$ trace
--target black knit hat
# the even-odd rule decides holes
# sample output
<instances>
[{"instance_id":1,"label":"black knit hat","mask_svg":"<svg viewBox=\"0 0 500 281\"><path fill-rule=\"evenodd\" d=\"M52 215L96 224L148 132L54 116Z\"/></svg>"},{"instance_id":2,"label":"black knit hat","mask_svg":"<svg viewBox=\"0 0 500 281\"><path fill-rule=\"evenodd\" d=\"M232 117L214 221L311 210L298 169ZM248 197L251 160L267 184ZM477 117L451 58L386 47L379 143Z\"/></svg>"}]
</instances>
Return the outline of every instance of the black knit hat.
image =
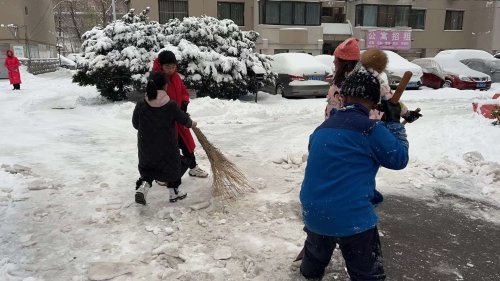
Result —
<instances>
[{"instance_id":1,"label":"black knit hat","mask_svg":"<svg viewBox=\"0 0 500 281\"><path fill-rule=\"evenodd\" d=\"M177 60L174 53L170 51L166 50L164 51L162 51L158 56L158 61L160 65L169 64L177 64Z\"/></svg>"},{"instance_id":2,"label":"black knit hat","mask_svg":"<svg viewBox=\"0 0 500 281\"><path fill-rule=\"evenodd\" d=\"M380 99L380 82L374 74L362 67L361 67L347 77L344 83L341 88L341 94L346 96L350 96L357 97L379 103Z\"/></svg>"}]
</instances>

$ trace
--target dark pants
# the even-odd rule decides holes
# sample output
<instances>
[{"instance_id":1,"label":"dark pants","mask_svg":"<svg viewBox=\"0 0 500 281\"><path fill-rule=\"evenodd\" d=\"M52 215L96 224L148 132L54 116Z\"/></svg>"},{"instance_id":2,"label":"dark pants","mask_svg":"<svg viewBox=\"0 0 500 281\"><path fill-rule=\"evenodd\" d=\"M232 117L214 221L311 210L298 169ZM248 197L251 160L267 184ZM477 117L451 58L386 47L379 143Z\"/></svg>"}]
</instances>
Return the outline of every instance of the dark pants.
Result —
<instances>
[{"instance_id":1,"label":"dark pants","mask_svg":"<svg viewBox=\"0 0 500 281\"><path fill-rule=\"evenodd\" d=\"M14 89L20 90L20 84L13 84Z\"/></svg>"},{"instance_id":2,"label":"dark pants","mask_svg":"<svg viewBox=\"0 0 500 281\"><path fill-rule=\"evenodd\" d=\"M197 164L196 161L194 153L189 152L189 151L182 138L179 135L178 140L178 144L183 156L189 160L190 162L188 168L191 169L195 168Z\"/></svg>"},{"instance_id":3,"label":"dark pants","mask_svg":"<svg viewBox=\"0 0 500 281\"><path fill-rule=\"evenodd\" d=\"M168 188L178 188L181 184L182 183L181 179L184 174L187 170L190 165L190 161L187 157L181 156L181 176L182 177L177 180L168 182L167 185ZM146 177L141 175L141 176L136 182L136 191L140 186L144 181L145 181L152 185L152 182L157 179Z\"/></svg>"},{"instance_id":4,"label":"dark pants","mask_svg":"<svg viewBox=\"0 0 500 281\"><path fill-rule=\"evenodd\" d=\"M348 237L341 237L325 236L314 233L305 228L307 235L304 248L305 250L300 269L301 274L308 279L321 278L330 261L333 252L337 244L338 244L346 264L347 270L351 280L358 281L374 281L385 280L385 275L382 262L382 256L379 236L377 227Z\"/></svg>"}]
</instances>

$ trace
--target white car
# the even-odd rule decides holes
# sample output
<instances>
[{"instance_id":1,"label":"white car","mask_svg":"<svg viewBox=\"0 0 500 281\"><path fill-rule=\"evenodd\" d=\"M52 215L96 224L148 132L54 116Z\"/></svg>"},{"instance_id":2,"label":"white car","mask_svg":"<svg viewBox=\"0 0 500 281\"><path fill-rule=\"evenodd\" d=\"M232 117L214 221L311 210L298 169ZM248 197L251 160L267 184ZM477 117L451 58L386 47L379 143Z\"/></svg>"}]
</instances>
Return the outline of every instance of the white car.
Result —
<instances>
[{"instance_id":1,"label":"white car","mask_svg":"<svg viewBox=\"0 0 500 281\"><path fill-rule=\"evenodd\" d=\"M401 80L403 76L406 71L411 71L413 74L406 88L407 89L419 89L421 85L421 79L423 75L423 70L419 65L412 63L394 52L386 50L384 52L388 58L388 63L386 71L387 72L389 84L391 88L396 88Z\"/></svg>"},{"instance_id":2,"label":"white car","mask_svg":"<svg viewBox=\"0 0 500 281\"><path fill-rule=\"evenodd\" d=\"M323 54L321 55L316 55L315 57L316 59L324 64L329 67L332 68L332 72L335 72L334 59L336 58L332 55Z\"/></svg>"},{"instance_id":3,"label":"white car","mask_svg":"<svg viewBox=\"0 0 500 281\"><path fill-rule=\"evenodd\" d=\"M461 60L470 59L494 59L494 56L486 51L473 49L455 49L451 50L445 50L438 53L435 57L435 58L444 59L455 59L461 61Z\"/></svg>"},{"instance_id":4,"label":"white car","mask_svg":"<svg viewBox=\"0 0 500 281\"><path fill-rule=\"evenodd\" d=\"M281 95L284 97L307 96L326 97L330 84L333 79L333 73L332 68L322 63L313 56L305 53L280 53L273 56L273 60L271 63L271 70L277 74L277 77L274 85L270 85L264 88L270 93Z\"/></svg>"}]
</instances>

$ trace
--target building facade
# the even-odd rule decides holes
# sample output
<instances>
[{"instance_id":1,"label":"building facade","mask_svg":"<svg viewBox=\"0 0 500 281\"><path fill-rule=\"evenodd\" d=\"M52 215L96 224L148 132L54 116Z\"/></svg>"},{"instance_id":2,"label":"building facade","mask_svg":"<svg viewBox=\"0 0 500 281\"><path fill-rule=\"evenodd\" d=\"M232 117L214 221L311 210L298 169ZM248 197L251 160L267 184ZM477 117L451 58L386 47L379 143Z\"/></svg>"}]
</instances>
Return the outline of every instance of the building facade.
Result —
<instances>
[{"instance_id":1,"label":"building facade","mask_svg":"<svg viewBox=\"0 0 500 281\"><path fill-rule=\"evenodd\" d=\"M2 63L0 67L0 78L7 78L6 70L3 64L5 57L5 53L7 49L12 49L18 58L56 58L57 52L54 18L52 12L52 0L40 0L36 1L24 0L5 0L0 2L0 60Z\"/></svg>"},{"instance_id":2,"label":"building facade","mask_svg":"<svg viewBox=\"0 0 500 281\"><path fill-rule=\"evenodd\" d=\"M375 45L380 45L387 49L395 50L401 55L409 59L420 57L432 57L440 51L446 49L454 49L463 48L480 49L493 53L500 50L500 1L494 1L480 0L476 1L464 0L350 0L346 2L347 18L353 22L355 36L361 39L363 48Z\"/></svg>"},{"instance_id":3,"label":"building facade","mask_svg":"<svg viewBox=\"0 0 500 281\"><path fill-rule=\"evenodd\" d=\"M295 1L257 0L131 0L131 7L139 11L147 7L151 7L150 19L163 23L172 18L207 15L221 19L228 18L233 20L243 30L255 30L261 35L257 42L257 51L267 54L272 54L284 52L306 52L315 55L323 53L331 53L336 46L345 39L351 36L353 31L351 26L346 20L344 11L345 7L344 1L304 0Z\"/></svg>"}]
</instances>

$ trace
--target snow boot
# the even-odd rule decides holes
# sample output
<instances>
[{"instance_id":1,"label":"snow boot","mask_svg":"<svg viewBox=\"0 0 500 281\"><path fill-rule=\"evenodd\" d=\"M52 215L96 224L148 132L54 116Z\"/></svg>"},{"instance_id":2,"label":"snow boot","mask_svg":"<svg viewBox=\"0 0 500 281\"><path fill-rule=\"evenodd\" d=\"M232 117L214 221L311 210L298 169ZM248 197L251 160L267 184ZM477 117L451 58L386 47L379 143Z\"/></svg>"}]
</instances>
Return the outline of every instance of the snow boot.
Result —
<instances>
[{"instance_id":1,"label":"snow boot","mask_svg":"<svg viewBox=\"0 0 500 281\"><path fill-rule=\"evenodd\" d=\"M135 202L139 204L146 205L146 197L148 192L151 187L151 183L150 185L147 181L142 181L142 183L139 182L140 180L138 182L138 186L136 188L135 198Z\"/></svg>"},{"instance_id":2,"label":"snow boot","mask_svg":"<svg viewBox=\"0 0 500 281\"><path fill-rule=\"evenodd\" d=\"M187 193L179 190L178 188L169 188L169 201L173 203L179 200L185 199L187 197Z\"/></svg>"},{"instance_id":3,"label":"snow boot","mask_svg":"<svg viewBox=\"0 0 500 281\"><path fill-rule=\"evenodd\" d=\"M208 173L202 169L197 165L195 167L189 170L189 175L195 177L205 178L208 177Z\"/></svg>"}]
</instances>

